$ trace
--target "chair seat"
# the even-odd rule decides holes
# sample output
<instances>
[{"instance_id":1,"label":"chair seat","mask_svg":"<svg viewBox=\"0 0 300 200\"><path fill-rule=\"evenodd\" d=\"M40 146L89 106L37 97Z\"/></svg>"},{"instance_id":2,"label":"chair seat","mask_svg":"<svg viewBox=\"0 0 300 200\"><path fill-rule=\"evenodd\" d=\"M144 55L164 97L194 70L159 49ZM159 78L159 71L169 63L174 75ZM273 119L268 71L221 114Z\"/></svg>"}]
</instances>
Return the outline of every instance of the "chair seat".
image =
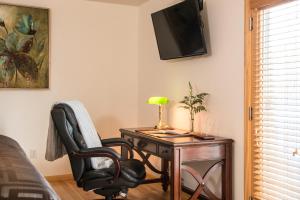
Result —
<instances>
[{"instance_id":1,"label":"chair seat","mask_svg":"<svg viewBox=\"0 0 300 200\"><path fill-rule=\"evenodd\" d=\"M112 170L110 168L108 169L101 169L86 171L83 175L81 179L81 182L84 182L95 179L100 179L105 181L106 180L111 180L113 176L112 174Z\"/></svg>"},{"instance_id":2,"label":"chair seat","mask_svg":"<svg viewBox=\"0 0 300 200\"><path fill-rule=\"evenodd\" d=\"M139 181L145 178L146 174L145 168L144 165L138 160L133 159L129 160L121 161L121 177L122 177L130 181L137 182L135 181Z\"/></svg>"},{"instance_id":3,"label":"chair seat","mask_svg":"<svg viewBox=\"0 0 300 200\"><path fill-rule=\"evenodd\" d=\"M134 159L130 159L132 160L125 160L120 162L121 166L121 171L119 179L114 184L113 188L120 186L126 186L131 188L135 187L141 183L144 179L146 177L146 173L144 165L139 161ZM112 166L112 167L104 169L92 170L85 172L79 182L78 186L83 187L86 191L97 188L101 189L103 184L111 182L113 180L114 172L114 166Z\"/></svg>"},{"instance_id":4,"label":"chair seat","mask_svg":"<svg viewBox=\"0 0 300 200\"><path fill-rule=\"evenodd\" d=\"M145 178L146 174L145 168L143 164L139 161L134 159L130 160L125 160L120 162L121 166L121 172L120 177L132 182L138 182L143 179ZM88 171L84 173L81 179L84 182L89 181L95 179L102 179L103 181L110 180L113 178L114 174L114 166L109 167L111 168L92 170Z\"/></svg>"}]
</instances>

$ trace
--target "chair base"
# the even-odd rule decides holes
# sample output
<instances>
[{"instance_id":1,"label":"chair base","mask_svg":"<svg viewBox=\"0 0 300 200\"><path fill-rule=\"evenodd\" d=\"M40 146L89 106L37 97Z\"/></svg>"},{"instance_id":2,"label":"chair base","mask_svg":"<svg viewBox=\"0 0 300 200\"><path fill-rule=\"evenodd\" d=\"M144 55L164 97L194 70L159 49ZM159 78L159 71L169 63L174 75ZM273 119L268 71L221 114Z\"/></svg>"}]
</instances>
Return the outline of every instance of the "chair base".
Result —
<instances>
[{"instance_id":1,"label":"chair base","mask_svg":"<svg viewBox=\"0 0 300 200\"><path fill-rule=\"evenodd\" d=\"M127 194L128 190L127 188L119 189L121 188L109 188L111 189L106 188L104 189L100 189L94 190L95 193L101 195L105 197L105 200L111 200L115 199L115 197L119 196L120 192L124 192L122 193Z\"/></svg>"},{"instance_id":2,"label":"chair base","mask_svg":"<svg viewBox=\"0 0 300 200\"><path fill-rule=\"evenodd\" d=\"M113 196L107 196L106 195L105 200L113 200Z\"/></svg>"}]
</instances>

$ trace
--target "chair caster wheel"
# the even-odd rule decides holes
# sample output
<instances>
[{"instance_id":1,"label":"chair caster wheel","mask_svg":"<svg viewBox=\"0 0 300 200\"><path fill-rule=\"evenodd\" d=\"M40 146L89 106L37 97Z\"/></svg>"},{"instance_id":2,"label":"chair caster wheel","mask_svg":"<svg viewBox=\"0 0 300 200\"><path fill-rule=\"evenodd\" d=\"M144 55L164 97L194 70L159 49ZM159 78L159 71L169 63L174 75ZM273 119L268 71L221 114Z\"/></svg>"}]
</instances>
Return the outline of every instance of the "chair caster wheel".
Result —
<instances>
[{"instance_id":1,"label":"chair caster wheel","mask_svg":"<svg viewBox=\"0 0 300 200\"><path fill-rule=\"evenodd\" d=\"M127 191L126 193L124 192L120 192L119 195L120 196L122 197L120 198L127 199L128 193L127 195Z\"/></svg>"},{"instance_id":2,"label":"chair caster wheel","mask_svg":"<svg viewBox=\"0 0 300 200\"><path fill-rule=\"evenodd\" d=\"M105 200L113 200L113 196L107 196L106 195Z\"/></svg>"}]
</instances>

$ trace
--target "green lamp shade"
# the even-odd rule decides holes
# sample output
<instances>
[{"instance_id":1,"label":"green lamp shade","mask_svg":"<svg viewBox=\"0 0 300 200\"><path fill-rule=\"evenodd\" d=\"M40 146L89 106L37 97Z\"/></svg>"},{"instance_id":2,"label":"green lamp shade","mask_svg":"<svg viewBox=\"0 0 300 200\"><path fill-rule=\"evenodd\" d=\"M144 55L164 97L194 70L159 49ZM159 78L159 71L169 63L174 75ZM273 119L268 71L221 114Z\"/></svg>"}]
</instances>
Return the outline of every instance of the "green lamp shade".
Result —
<instances>
[{"instance_id":1,"label":"green lamp shade","mask_svg":"<svg viewBox=\"0 0 300 200\"><path fill-rule=\"evenodd\" d=\"M163 105L168 103L169 101L170 100L166 97L150 97L147 102L148 104Z\"/></svg>"}]
</instances>

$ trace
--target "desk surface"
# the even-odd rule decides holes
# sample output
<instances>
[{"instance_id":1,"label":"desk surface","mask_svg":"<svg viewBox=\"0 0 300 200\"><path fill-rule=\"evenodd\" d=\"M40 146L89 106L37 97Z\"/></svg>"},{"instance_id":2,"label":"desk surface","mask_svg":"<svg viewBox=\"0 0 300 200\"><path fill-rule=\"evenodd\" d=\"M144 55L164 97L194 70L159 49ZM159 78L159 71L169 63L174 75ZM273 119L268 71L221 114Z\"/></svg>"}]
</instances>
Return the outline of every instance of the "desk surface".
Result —
<instances>
[{"instance_id":1,"label":"desk surface","mask_svg":"<svg viewBox=\"0 0 300 200\"><path fill-rule=\"evenodd\" d=\"M131 134L131 135L135 135L136 137L140 137L154 141L164 144L174 146L184 146L203 145L213 144L224 143L231 143L234 141L231 139L222 137L214 136L215 138L212 140L203 140L194 136L190 135L185 137L162 138L156 137L150 134L148 134L141 131L149 129L151 128L127 128L125 129L120 129L121 132L127 132Z\"/></svg>"}]
</instances>

